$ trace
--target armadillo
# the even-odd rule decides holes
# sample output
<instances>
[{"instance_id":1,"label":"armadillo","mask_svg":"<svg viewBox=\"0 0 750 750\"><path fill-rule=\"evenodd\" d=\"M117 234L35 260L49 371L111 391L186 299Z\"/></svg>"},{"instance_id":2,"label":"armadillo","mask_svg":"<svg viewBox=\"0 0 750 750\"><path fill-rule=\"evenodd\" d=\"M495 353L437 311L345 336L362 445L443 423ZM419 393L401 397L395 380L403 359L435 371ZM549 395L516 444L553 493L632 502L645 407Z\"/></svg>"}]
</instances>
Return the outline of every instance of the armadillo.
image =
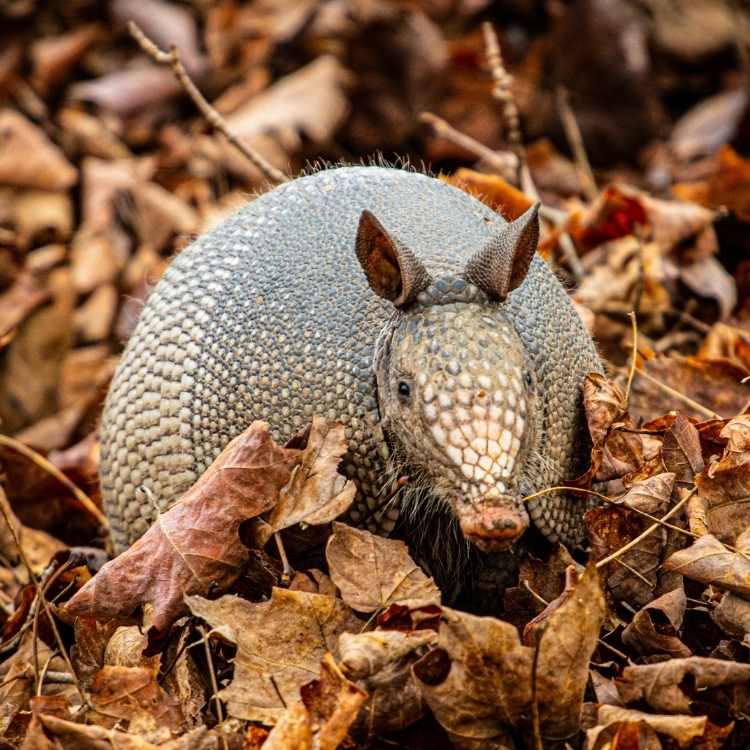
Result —
<instances>
[{"instance_id":1,"label":"armadillo","mask_svg":"<svg viewBox=\"0 0 750 750\"><path fill-rule=\"evenodd\" d=\"M123 550L144 533L158 513L177 501L229 442L255 419L267 421L274 439L283 443L318 415L344 423L349 448L341 468L359 487L349 520L371 530L388 534L397 522L417 524L429 512L449 513L465 539L487 554L509 549L531 523L549 539L578 545L582 534L582 501L560 493L543 494L525 503L526 496L568 480L580 470L587 440L580 388L586 372L602 370L595 346L561 283L536 251L539 231L536 206L510 223L471 195L415 170L369 166L329 168L294 179L255 199L180 252L153 290L125 350L108 393L102 423L101 487L116 549ZM396 477L409 475L405 493L393 491Z\"/></svg>"}]
</instances>

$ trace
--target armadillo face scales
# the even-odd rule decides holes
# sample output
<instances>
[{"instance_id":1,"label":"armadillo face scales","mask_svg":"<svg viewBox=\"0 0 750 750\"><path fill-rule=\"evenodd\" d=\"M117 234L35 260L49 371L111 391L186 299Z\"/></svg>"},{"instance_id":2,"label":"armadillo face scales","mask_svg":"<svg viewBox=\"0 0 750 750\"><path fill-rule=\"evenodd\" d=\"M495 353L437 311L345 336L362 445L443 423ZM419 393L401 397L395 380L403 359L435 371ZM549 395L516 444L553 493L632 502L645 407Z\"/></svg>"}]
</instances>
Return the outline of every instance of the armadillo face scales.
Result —
<instances>
[{"instance_id":1,"label":"armadillo face scales","mask_svg":"<svg viewBox=\"0 0 750 750\"><path fill-rule=\"evenodd\" d=\"M383 421L389 433L398 436L406 463L418 469L434 491L452 507L465 535L488 552L504 549L522 533L529 521L520 490L527 455L535 450L535 402L532 373L524 355L524 346L501 305L490 303L486 296L460 278L444 277L423 294L416 308L399 317L379 345L376 370Z\"/></svg>"},{"instance_id":2,"label":"armadillo face scales","mask_svg":"<svg viewBox=\"0 0 750 750\"><path fill-rule=\"evenodd\" d=\"M540 259L535 259L523 284L502 303L467 298L461 279L467 261L506 224L499 216L467 194L422 174L374 167L348 167L324 171L289 182L255 200L183 251L174 261L150 297L113 380L103 416L101 478L105 507L112 523L115 545L121 550L144 532L157 513L176 501L216 457L226 443L256 418L269 422L274 439L284 442L317 414L344 422L350 447L344 468L361 489L352 517L373 530L394 524L397 509L381 509L388 492L390 445L433 474L436 492L447 491L464 528L472 526L470 508L494 495L498 528L519 521L506 513L511 500L576 476L581 437L580 383L585 372L601 369L596 352L564 290ZM409 309L394 315L393 305L373 295L354 251L359 218L366 209L419 260L434 283ZM377 340L389 338L401 364L414 380L419 407L406 429L390 416L401 413L390 386L381 380L380 404L373 365ZM550 538L574 541L580 533L580 505L555 494L528 503L529 517ZM500 456L489 437L499 431ZM439 343L432 353L430 336ZM442 408L449 398L456 406Z\"/></svg>"}]
</instances>

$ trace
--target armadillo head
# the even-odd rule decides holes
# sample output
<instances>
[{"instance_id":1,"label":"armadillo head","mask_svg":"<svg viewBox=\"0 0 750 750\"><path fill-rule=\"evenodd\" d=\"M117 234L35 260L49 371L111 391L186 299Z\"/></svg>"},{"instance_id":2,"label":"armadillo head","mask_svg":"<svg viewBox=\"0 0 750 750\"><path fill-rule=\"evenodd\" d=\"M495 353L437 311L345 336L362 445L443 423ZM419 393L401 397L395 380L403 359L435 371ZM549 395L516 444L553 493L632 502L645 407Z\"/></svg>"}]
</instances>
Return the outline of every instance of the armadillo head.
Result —
<instances>
[{"instance_id":1,"label":"armadillo head","mask_svg":"<svg viewBox=\"0 0 750 750\"><path fill-rule=\"evenodd\" d=\"M537 205L533 207L479 249L459 275L445 275L433 280L415 255L389 234L373 215L363 212L357 239L357 254L373 291L392 302L398 311L379 337L375 359L379 404L384 426L401 456L427 480L431 490L451 507L465 537L485 551L496 552L509 548L528 527L529 517L523 503L524 477L536 442L536 381L521 341L505 311L503 300L525 278L538 241Z\"/></svg>"}]
</instances>

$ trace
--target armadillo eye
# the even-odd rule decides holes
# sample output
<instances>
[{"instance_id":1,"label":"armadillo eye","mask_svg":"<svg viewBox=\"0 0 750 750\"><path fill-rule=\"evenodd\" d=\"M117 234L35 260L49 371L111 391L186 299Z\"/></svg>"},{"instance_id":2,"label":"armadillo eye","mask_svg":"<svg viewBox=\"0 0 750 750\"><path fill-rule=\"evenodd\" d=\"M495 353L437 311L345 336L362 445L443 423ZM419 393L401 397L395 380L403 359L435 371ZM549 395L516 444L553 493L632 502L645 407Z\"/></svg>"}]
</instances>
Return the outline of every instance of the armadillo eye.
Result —
<instances>
[{"instance_id":1,"label":"armadillo eye","mask_svg":"<svg viewBox=\"0 0 750 750\"><path fill-rule=\"evenodd\" d=\"M403 400L408 400L411 394L411 388L408 382L401 380L403 381L399 381L397 388L399 397Z\"/></svg>"},{"instance_id":2,"label":"armadillo eye","mask_svg":"<svg viewBox=\"0 0 750 750\"><path fill-rule=\"evenodd\" d=\"M532 383L532 377L531 373L527 371L525 375L525 382L527 386L527 387L531 387Z\"/></svg>"}]
</instances>

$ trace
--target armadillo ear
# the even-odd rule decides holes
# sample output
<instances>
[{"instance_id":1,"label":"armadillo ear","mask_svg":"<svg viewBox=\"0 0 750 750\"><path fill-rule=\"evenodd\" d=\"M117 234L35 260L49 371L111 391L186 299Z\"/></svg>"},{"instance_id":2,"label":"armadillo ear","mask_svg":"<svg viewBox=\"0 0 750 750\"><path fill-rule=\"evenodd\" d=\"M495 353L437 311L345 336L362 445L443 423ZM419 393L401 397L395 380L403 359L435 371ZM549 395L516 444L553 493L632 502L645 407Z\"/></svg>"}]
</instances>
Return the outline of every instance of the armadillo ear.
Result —
<instances>
[{"instance_id":1,"label":"armadillo ear","mask_svg":"<svg viewBox=\"0 0 750 750\"><path fill-rule=\"evenodd\" d=\"M370 287L379 296L390 301L397 307L401 307L413 301L419 293L429 286L431 279L421 262L408 248L391 236L374 215L369 210L364 210L360 218L355 247L357 257L364 271Z\"/></svg>"},{"instance_id":2,"label":"armadillo ear","mask_svg":"<svg viewBox=\"0 0 750 750\"><path fill-rule=\"evenodd\" d=\"M519 217L504 227L480 250L468 261L464 274L466 278L488 294L493 299L503 301L510 292L521 284L525 278L538 245L539 235L538 213L540 205L538 201Z\"/></svg>"}]
</instances>

